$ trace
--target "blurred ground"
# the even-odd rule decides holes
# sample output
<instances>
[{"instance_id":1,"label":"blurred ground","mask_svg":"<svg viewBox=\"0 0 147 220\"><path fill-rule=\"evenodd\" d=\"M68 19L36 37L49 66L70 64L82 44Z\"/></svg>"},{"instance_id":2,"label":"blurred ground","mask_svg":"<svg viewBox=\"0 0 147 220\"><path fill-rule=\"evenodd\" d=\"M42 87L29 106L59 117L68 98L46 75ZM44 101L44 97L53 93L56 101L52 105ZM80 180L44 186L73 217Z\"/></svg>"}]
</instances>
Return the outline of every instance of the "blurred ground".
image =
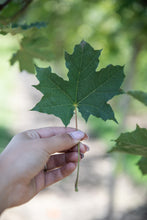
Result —
<instances>
[{"instance_id":1,"label":"blurred ground","mask_svg":"<svg viewBox=\"0 0 147 220\"><path fill-rule=\"evenodd\" d=\"M100 140L90 138L86 143L90 146L90 151L86 153L85 157L81 163L80 170L79 193L74 192L74 183L76 175L75 171L72 175L61 182L50 187L41 192L27 204L11 209L5 211L1 217L1 220L41 220L39 219L48 220L92 220L110 220L107 215L111 216L113 205L114 207L114 214L111 219L114 220L141 220L140 215L138 218L122 217L124 213L125 213L132 209L136 210L139 207L144 205L147 200L147 190L145 186L143 187L133 182L130 177L124 174L114 175L116 165L116 161L106 154L106 145ZM63 126L60 120L52 116L48 116L34 112L29 111L40 98L41 94L31 87L31 84L36 84L37 82L34 76L25 73L16 75L17 86L15 90L15 94L11 100L11 104L15 113L13 121L13 129L14 133L20 132L27 129L48 126ZM132 116L128 118L128 123L133 126L137 123L143 126L147 126L147 122L146 118L139 119ZM79 120L79 128L88 132L88 126L81 120ZM70 126L75 126L72 120Z\"/></svg>"}]
</instances>

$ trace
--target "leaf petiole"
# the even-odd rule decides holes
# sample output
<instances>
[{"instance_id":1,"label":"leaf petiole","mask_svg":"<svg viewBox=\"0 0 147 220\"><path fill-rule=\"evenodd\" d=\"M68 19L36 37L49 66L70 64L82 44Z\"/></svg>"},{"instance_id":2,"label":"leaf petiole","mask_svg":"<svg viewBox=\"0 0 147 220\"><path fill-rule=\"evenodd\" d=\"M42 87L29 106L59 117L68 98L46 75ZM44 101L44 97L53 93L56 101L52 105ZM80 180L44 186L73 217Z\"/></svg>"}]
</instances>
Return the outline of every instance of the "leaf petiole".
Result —
<instances>
[{"instance_id":1,"label":"leaf petiole","mask_svg":"<svg viewBox=\"0 0 147 220\"><path fill-rule=\"evenodd\" d=\"M75 191L78 192L78 186L79 174L80 160L80 143L78 143L78 161L77 170L77 174L75 184Z\"/></svg>"},{"instance_id":2,"label":"leaf petiole","mask_svg":"<svg viewBox=\"0 0 147 220\"><path fill-rule=\"evenodd\" d=\"M78 186L79 174L80 160L80 143L78 143L78 161L77 170L77 174L75 184L75 191L78 192ZM76 130L78 130L78 126L77 115L77 107L75 103L75 122Z\"/></svg>"}]
</instances>

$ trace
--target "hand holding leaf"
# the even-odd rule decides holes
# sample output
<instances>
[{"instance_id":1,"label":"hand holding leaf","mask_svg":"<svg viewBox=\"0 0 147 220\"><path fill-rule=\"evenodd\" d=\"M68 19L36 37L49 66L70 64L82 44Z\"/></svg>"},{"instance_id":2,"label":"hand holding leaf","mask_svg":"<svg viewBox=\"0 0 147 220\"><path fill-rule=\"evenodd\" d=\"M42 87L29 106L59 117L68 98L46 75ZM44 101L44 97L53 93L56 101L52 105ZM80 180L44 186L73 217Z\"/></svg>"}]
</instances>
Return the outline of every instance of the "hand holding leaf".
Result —
<instances>
[{"instance_id":1,"label":"hand holding leaf","mask_svg":"<svg viewBox=\"0 0 147 220\"><path fill-rule=\"evenodd\" d=\"M66 127L68 125L75 111L76 114L77 108L86 122L91 114L102 119L107 121L107 119L116 121L113 111L111 107L107 102L114 96L117 95L122 94L120 87L122 83L124 78L123 67L110 65L105 68L101 69L100 71L96 71L99 62L100 50L94 50L89 44L84 41L83 40L80 44L75 46L73 54L65 53L66 66L69 70L68 75L69 80L67 81L63 79L51 71L50 67L46 68L42 68L36 67L37 77L40 83L34 87L42 92L44 96L43 96L41 100L33 109L40 112L49 114L53 114L58 117L60 117Z\"/></svg>"}]
</instances>

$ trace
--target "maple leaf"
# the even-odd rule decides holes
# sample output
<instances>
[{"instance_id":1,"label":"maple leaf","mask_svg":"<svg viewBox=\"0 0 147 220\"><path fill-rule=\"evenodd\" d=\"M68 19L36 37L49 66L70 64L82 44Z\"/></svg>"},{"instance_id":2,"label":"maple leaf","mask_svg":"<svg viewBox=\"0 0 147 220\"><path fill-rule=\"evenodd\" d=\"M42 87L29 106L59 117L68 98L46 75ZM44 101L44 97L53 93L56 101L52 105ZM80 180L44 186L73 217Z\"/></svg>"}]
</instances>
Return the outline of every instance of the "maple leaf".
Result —
<instances>
[{"instance_id":1,"label":"maple leaf","mask_svg":"<svg viewBox=\"0 0 147 220\"><path fill-rule=\"evenodd\" d=\"M96 71L99 61L99 57L102 50L94 50L87 42L83 41L80 44L75 46L73 54L65 53L66 66L69 70L68 75L69 80L67 81L63 79L51 71L50 67L46 68L42 68L36 67L37 77L40 82L35 88L41 91L44 95L39 103L32 109L40 112L49 114L53 114L58 117L60 117L66 127L69 123L72 117L76 108L78 109L84 119L87 121L90 115L102 118L104 120L110 119L116 121L113 111L111 107L107 102L114 96L117 95L122 94L122 90L120 88L124 78L123 67L110 65L105 68L101 69L100 71Z\"/></svg>"},{"instance_id":2,"label":"maple leaf","mask_svg":"<svg viewBox=\"0 0 147 220\"><path fill-rule=\"evenodd\" d=\"M147 129L143 128L141 128L137 125L135 130L131 132L122 133L115 141L116 143L115 147L109 152L117 151L131 154L138 155L142 156L147 157Z\"/></svg>"}]
</instances>

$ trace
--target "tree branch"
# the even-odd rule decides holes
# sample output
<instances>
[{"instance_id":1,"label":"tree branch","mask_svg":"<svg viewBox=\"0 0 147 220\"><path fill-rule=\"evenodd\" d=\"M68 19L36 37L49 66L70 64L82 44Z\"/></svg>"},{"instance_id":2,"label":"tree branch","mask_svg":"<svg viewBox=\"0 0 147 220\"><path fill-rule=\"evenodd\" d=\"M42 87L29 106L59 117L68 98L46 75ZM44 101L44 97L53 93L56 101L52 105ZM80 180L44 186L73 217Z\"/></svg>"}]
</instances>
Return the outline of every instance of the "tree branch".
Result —
<instances>
[{"instance_id":1,"label":"tree branch","mask_svg":"<svg viewBox=\"0 0 147 220\"><path fill-rule=\"evenodd\" d=\"M2 4L0 4L0 11L8 4L13 0L8 0Z\"/></svg>"}]
</instances>

